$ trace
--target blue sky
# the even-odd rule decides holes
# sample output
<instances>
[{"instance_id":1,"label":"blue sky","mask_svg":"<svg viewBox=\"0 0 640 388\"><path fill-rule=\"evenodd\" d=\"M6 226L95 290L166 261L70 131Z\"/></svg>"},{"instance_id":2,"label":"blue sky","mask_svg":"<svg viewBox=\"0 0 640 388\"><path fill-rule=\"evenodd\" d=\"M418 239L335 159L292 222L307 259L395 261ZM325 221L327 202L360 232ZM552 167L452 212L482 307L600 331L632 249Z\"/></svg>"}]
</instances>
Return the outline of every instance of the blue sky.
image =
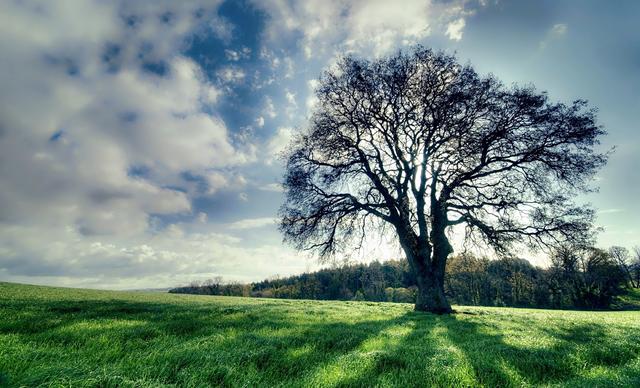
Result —
<instances>
[{"instance_id":1,"label":"blue sky","mask_svg":"<svg viewBox=\"0 0 640 388\"><path fill-rule=\"evenodd\" d=\"M602 149L617 147L609 163L597 178L600 192L583 197L598 209L598 224L606 229L599 237L599 246L640 246L640 151L640 135L635 114L640 111L640 32L636 25L640 10L639 2L543 1L403 1L401 6L391 1L3 1L0 23L0 280L60 285L113 288L164 287L219 275L228 280L251 281L277 274L288 275L319 267L315 259L282 246L275 224L276 212L283 199L279 183L283 168L277 156L292 134L301 129L314 105L314 80L344 52L374 58L417 43L457 54L462 63L469 61L482 73L493 73L507 83L533 84L557 100L587 99L599 109L600 122L609 132ZM361 257L387 258L399 255L396 249L372 238Z\"/></svg>"}]
</instances>

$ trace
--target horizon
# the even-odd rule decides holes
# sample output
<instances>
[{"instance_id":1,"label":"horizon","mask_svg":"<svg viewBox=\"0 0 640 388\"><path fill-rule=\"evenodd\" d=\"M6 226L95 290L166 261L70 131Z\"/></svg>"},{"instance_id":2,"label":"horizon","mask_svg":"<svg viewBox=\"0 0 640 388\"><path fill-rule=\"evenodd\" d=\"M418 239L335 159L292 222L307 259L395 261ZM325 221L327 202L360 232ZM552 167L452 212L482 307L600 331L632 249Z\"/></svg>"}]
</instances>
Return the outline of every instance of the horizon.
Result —
<instances>
[{"instance_id":1,"label":"horizon","mask_svg":"<svg viewBox=\"0 0 640 388\"><path fill-rule=\"evenodd\" d=\"M278 156L294 133L303 129L315 102L313 90L321 73L346 53L376 59L418 44L455 54L461 63L471 63L480 74L492 73L506 84L532 85L548 93L552 101L588 100L590 106L598 108L598 121L608 132L598 150L616 149L596 179L600 191L582 196L580 201L592 203L597 212L598 248L640 246L640 232L637 221L640 211L640 135L634 119L640 105L640 34L635 25L640 2L619 2L617 9L605 3L464 1L407 1L401 9L385 2L272 2L248 1L136 2L9 2L0 16L0 102L0 281L67 287L131 290L168 288L221 275L225 281L254 282L276 275L291 276L323 267L316 258L284 245L276 226L277 210L284 200L280 183L285 168ZM393 242L371 238L354 259L361 262L402 258ZM531 256L533 265L545 264L543 255Z\"/></svg>"}]
</instances>

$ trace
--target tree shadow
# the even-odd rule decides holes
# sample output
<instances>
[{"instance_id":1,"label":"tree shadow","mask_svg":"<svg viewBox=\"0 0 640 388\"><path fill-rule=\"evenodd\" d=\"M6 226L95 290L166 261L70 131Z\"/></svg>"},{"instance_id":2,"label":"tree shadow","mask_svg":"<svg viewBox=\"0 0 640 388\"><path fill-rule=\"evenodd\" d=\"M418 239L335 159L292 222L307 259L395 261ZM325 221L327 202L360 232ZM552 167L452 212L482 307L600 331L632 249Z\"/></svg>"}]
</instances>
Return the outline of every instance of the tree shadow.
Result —
<instances>
[{"instance_id":1,"label":"tree shadow","mask_svg":"<svg viewBox=\"0 0 640 388\"><path fill-rule=\"evenodd\" d=\"M531 319L524 313L502 315L493 310L471 309L474 313L443 316L406 311L404 307L380 304L360 310L347 303L330 305L336 312L319 302L272 303L268 301L235 303L229 298L220 303L163 303L113 299L81 301L40 301L5 303L1 306L8 318L0 322L0 333L19 337L25 343L36 344L27 356L39 361L30 365L31 371L8 371L8 378L20 386L56 384L55 376L62 376L68 381L79 381L97 369L103 373L95 378L96 385L132 385L297 386L516 386L573 382L577 385L612 383L612 376L587 373L590 368L628 371L618 382L640 385L640 376L627 366L640 355L640 332L621 333L620 343L614 342L603 324L566 321L550 323L542 328L540 318ZM70 359L82 359L84 363L69 369ZM114 380L114 376L133 380Z\"/></svg>"},{"instance_id":2,"label":"tree shadow","mask_svg":"<svg viewBox=\"0 0 640 388\"><path fill-rule=\"evenodd\" d=\"M502 325L483 320L482 316L468 316L460 314L441 316L411 312L401 318L415 323L415 329L394 347L379 355L368 371L357 378L342 382L341 386L368 386L389 385L395 382L402 382L402 386L497 386L501 387L567 383L578 386L640 386L640 371L638 367L640 356L640 333L629 332L617 342L607 336L607 329L603 324L569 322L561 326L540 328L545 338L535 338L536 330L530 330L532 323L524 317L514 324L510 333L501 333ZM623 368L624 376L618 374L619 368L626 365L630 368ZM591 374L590 370L602 370L601 374Z\"/></svg>"},{"instance_id":3,"label":"tree shadow","mask_svg":"<svg viewBox=\"0 0 640 388\"><path fill-rule=\"evenodd\" d=\"M352 322L335 322L318 308L301 309L302 302L293 307L285 303L272 304L268 302L237 306L212 303L188 304L131 301L114 299L86 301L33 301L26 303L17 302L1 305L11 318L0 322L0 333L21 337L25 343L36 344L30 356L40 361L21 376L8 372L9 381L29 386L53 383L54 378L64 377L65 381L80 380L93 369L114 370L128 367L118 363L123 358L137 357L150 367L142 365L126 372L149 375L149 369L153 370L153 376L148 378L154 384L200 385L198 383L222 386L243 380L246 385L272 386L282 384L283 375L292 382L303 377L309 370L351 351L367 339L375 336L389 324L386 320L364 320ZM69 358L59 355L60 350L74 358L88 360L85 364L72 370L68 368ZM113 383L107 373L99 382L107 385ZM304 316L314 317L305 323ZM192 381L195 375L199 381Z\"/></svg>"}]
</instances>

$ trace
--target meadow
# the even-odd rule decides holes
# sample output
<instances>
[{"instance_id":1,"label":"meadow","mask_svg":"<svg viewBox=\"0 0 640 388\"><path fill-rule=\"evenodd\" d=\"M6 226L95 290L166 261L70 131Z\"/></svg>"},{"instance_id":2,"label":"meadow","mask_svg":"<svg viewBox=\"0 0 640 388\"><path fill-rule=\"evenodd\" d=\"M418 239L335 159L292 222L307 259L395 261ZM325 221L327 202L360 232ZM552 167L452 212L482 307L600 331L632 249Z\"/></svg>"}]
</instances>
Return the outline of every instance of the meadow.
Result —
<instances>
[{"instance_id":1,"label":"meadow","mask_svg":"<svg viewBox=\"0 0 640 388\"><path fill-rule=\"evenodd\" d=\"M368 386L640 386L640 311L589 312L455 306L457 314L442 316L412 312L412 305L387 303L259 299L141 292L123 292L57 288L0 283L0 386L100 387L301 386L327 387Z\"/></svg>"}]
</instances>

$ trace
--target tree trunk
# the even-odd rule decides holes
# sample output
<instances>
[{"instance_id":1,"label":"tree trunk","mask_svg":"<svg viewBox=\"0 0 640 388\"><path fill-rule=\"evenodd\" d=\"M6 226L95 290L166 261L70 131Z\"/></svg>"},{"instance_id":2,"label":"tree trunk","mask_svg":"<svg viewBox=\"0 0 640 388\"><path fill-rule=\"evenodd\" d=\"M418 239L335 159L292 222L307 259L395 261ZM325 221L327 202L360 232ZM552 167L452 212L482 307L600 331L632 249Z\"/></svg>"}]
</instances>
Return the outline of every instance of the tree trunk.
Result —
<instances>
[{"instance_id":1,"label":"tree trunk","mask_svg":"<svg viewBox=\"0 0 640 388\"><path fill-rule=\"evenodd\" d=\"M444 232L444 227L432 234L431 239L434 245L430 245L425 242L420 242L408 223L405 227L396 226L401 246L405 252L411 268L416 277L418 291L416 297L415 310L440 314L447 314L453 312L446 298L444 290L444 282L445 268L447 257L453 250Z\"/></svg>"},{"instance_id":2,"label":"tree trunk","mask_svg":"<svg viewBox=\"0 0 640 388\"><path fill-rule=\"evenodd\" d=\"M429 271L424 271L424 273L416 273L418 289L416 297L415 310L440 314L447 314L453 312L444 292L444 273L440 273Z\"/></svg>"},{"instance_id":3,"label":"tree trunk","mask_svg":"<svg viewBox=\"0 0 640 388\"><path fill-rule=\"evenodd\" d=\"M417 250L413 258L417 260L420 265L414 266L418 285L418 292L416 298L415 310L430 312L438 314L448 314L453 312L444 292L444 284L446 261L449 255L453 250L446 235L447 221L446 209L443 205L444 202L436 198L435 182L439 171L435 172L431 194L431 232L429 238L431 244L429 249ZM420 231L420 235L425 235L427 230L425 228ZM443 190L441 197L447 195ZM420 253L427 256L422 258Z\"/></svg>"}]
</instances>

